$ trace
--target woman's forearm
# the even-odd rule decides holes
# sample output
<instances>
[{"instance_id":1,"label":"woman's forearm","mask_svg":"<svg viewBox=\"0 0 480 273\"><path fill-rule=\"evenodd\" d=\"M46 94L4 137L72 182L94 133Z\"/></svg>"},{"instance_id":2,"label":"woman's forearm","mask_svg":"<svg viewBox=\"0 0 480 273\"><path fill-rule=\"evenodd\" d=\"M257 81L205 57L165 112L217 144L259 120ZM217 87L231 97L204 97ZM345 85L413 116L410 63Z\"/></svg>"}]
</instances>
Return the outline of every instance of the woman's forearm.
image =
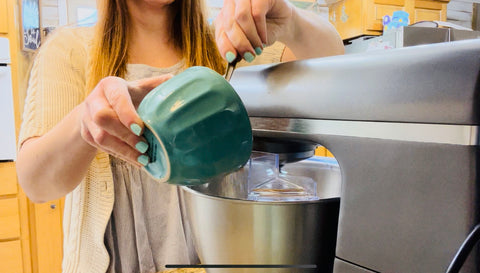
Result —
<instances>
[{"instance_id":1,"label":"woman's forearm","mask_svg":"<svg viewBox=\"0 0 480 273\"><path fill-rule=\"evenodd\" d=\"M293 12L293 19L288 29L283 37L279 37L279 40L288 46L298 59L304 59L329 56L344 54L344 47L343 42L337 31L335 29L327 20L316 15L311 12L297 8L295 8Z\"/></svg>"},{"instance_id":2,"label":"woman's forearm","mask_svg":"<svg viewBox=\"0 0 480 273\"><path fill-rule=\"evenodd\" d=\"M32 138L24 142L19 152L17 160L17 170L19 182L25 192L30 199L35 202L44 202L62 197L74 189L83 179L91 162L96 155L97 149L93 147L83 140L80 133L80 127L79 116L84 104L80 104L71 112L58 124L51 130L43 136Z\"/></svg>"}]
</instances>

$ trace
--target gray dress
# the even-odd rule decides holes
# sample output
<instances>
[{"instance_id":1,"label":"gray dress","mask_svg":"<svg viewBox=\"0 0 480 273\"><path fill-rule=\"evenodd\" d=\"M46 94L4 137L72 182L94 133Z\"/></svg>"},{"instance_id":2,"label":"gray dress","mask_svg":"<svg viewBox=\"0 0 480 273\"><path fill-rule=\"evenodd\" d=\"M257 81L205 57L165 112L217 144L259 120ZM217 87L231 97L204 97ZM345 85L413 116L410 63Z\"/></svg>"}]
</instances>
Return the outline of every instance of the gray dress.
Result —
<instances>
[{"instance_id":1,"label":"gray dress","mask_svg":"<svg viewBox=\"0 0 480 273\"><path fill-rule=\"evenodd\" d=\"M155 182L145 171L136 168L121 160L111 156L110 158L114 182L115 200L112 214L105 233L105 244L110 255L110 263L107 273L151 273L165 270L165 264L196 264L200 263L193 246L193 241L191 235L188 231L188 224L182 216L182 208L179 201L179 187L168 184ZM183 70L184 64L183 61L169 68L156 68L141 64L128 64L126 80L135 80L169 73L176 74ZM279 62L285 46L278 42L268 48L249 65ZM236 67L247 65L243 60Z\"/></svg>"},{"instance_id":2,"label":"gray dress","mask_svg":"<svg viewBox=\"0 0 480 273\"><path fill-rule=\"evenodd\" d=\"M110 158L114 184L115 198L113 211L105 233L105 244L110 255L110 264L107 272L114 273L149 273L165 270L165 264L195 264L200 262L194 250L190 234L187 234L179 200L179 187L164 183L159 183L154 180L144 171L135 167L124 161L111 156ZM156 68L139 64L128 64L126 80L135 80L170 73L175 74L180 72L183 68L183 61L169 68Z\"/></svg>"}]
</instances>

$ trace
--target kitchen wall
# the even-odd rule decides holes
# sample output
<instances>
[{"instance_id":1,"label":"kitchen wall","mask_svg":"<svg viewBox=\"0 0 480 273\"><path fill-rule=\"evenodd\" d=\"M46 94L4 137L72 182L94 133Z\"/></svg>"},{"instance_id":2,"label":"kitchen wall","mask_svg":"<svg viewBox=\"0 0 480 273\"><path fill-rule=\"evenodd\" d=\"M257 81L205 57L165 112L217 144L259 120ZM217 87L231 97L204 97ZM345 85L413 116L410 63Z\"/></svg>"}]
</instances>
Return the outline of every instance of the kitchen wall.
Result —
<instances>
[{"instance_id":1,"label":"kitchen wall","mask_svg":"<svg viewBox=\"0 0 480 273\"><path fill-rule=\"evenodd\" d=\"M96 11L96 0L39 0L41 27L43 29L42 36L59 26L66 25L74 25L79 24L79 19L83 19L87 17L93 18L92 13ZM27 81L30 69L34 56L34 52L20 51L18 64L19 68L19 78L21 79L18 84L19 108L21 114L23 111L23 103L25 99L28 81ZM81 20L80 24L83 23L88 23L92 20ZM17 0L20 6L22 0Z\"/></svg>"},{"instance_id":2,"label":"kitchen wall","mask_svg":"<svg viewBox=\"0 0 480 273\"><path fill-rule=\"evenodd\" d=\"M40 0L41 14L41 26L44 28L52 28L67 24L72 25L80 23L89 23L93 22L87 18L95 18L96 0ZM293 3L299 7L311 10L328 18L328 4L339 1L340 0L292 0ZM205 0L208 6L211 14L209 16L211 20L215 17L218 12L223 5L223 0Z\"/></svg>"},{"instance_id":3,"label":"kitchen wall","mask_svg":"<svg viewBox=\"0 0 480 273\"><path fill-rule=\"evenodd\" d=\"M44 27L51 27L58 26L59 24L60 17L59 6L58 0L42 0L41 2L40 0L41 24Z\"/></svg>"},{"instance_id":4,"label":"kitchen wall","mask_svg":"<svg viewBox=\"0 0 480 273\"><path fill-rule=\"evenodd\" d=\"M314 12L325 18L328 18L328 6L341 0L289 0L298 7L313 11ZM209 6L210 12L210 18L214 18L223 5L223 0L206 0L207 5Z\"/></svg>"},{"instance_id":5,"label":"kitchen wall","mask_svg":"<svg viewBox=\"0 0 480 273\"><path fill-rule=\"evenodd\" d=\"M41 11L41 15L42 27L55 27L68 24L73 25L78 23L84 21L84 19L95 13L96 7L96 0L40 0Z\"/></svg>"}]
</instances>

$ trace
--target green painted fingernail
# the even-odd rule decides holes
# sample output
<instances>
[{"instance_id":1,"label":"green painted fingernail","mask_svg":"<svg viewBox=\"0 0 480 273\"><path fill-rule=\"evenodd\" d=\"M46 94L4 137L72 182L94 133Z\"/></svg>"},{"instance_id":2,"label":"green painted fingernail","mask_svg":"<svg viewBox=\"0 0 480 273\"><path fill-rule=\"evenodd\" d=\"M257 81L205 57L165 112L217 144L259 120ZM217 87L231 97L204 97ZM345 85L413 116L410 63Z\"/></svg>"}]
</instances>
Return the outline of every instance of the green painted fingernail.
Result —
<instances>
[{"instance_id":1,"label":"green painted fingernail","mask_svg":"<svg viewBox=\"0 0 480 273\"><path fill-rule=\"evenodd\" d=\"M149 157L145 155L140 155L137 159L138 162L144 166L146 166L149 162Z\"/></svg>"},{"instance_id":2,"label":"green painted fingernail","mask_svg":"<svg viewBox=\"0 0 480 273\"><path fill-rule=\"evenodd\" d=\"M261 47L256 47L255 50L256 55L261 55L263 51Z\"/></svg>"},{"instance_id":3,"label":"green painted fingernail","mask_svg":"<svg viewBox=\"0 0 480 273\"><path fill-rule=\"evenodd\" d=\"M267 44L263 43L262 46L263 48L267 47Z\"/></svg>"},{"instance_id":4,"label":"green painted fingernail","mask_svg":"<svg viewBox=\"0 0 480 273\"><path fill-rule=\"evenodd\" d=\"M138 124L134 123L130 125L130 128L135 135L140 136L142 128L141 130L141 128Z\"/></svg>"},{"instance_id":5,"label":"green painted fingernail","mask_svg":"<svg viewBox=\"0 0 480 273\"><path fill-rule=\"evenodd\" d=\"M244 55L244 59L248 62L251 63L255 58L255 57L252 53L248 52L247 51Z\"/></svg>"},{"instance_id":6,"label":"green painted fingernail","mask_svg":"<svg viewBox=\"0 0 480 273\"><path fill-rule=\"evenodd\" d=\"M139 152L144 153L146 152L148 148L148 144L146 142L142 141L138 142L135 146L135 147Z\"/></svg>"},{"instance_id":7,"label":"green painted fingernail","mask_svg":"<svg viewBox=\"0 0 480 273\"><path fill-rule=\"evenodd\" d=\"M236 56L233 52L229 51L226 54L226 58L228 62L229 63L233 62L236 58Z\"/></svg>"}]
</instances>

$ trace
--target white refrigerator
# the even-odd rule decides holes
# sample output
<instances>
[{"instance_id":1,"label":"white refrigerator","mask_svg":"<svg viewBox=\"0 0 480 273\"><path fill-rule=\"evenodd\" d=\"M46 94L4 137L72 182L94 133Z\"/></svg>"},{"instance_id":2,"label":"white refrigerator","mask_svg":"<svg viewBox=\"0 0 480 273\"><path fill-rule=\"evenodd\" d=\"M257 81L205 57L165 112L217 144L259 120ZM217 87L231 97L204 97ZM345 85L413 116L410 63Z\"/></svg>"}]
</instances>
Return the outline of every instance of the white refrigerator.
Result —
<instances>
[{"instance_id":1,"label":"white refrigerator","mask_svg":"<svg viewBox=\"0 0 480 273\"><path fill-rule=\"evenodd\" d=\"M10 53L9 44L9 40L6 38L0 37L0 161L15 161L16 157L16 139L15 128L14 105L13 96Z\"/></svg>"}]
</instances>

